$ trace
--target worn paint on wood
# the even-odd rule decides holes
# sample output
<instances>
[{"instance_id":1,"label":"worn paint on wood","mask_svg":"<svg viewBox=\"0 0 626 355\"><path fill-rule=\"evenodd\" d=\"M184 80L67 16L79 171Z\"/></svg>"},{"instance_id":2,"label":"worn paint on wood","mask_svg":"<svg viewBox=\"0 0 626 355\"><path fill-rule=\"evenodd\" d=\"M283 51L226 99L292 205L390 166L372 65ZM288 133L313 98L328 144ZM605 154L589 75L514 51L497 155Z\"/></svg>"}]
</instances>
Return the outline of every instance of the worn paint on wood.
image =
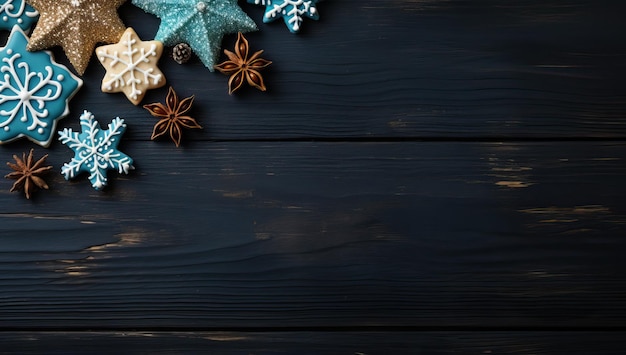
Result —
<instances>
[{"instance_id":1,"label":"worn paint on wood","mask_svg":"<svg viewBox=\"0 0 626 355\"><path fill-rule=\"evenodd\" d=\"M418 349L423 351L577 353L592 346L576 333L501 334L494 328L622 330L626 315L622 253L626 231L626 129L626 49L625 4L608 1L482 1L340 0L319 3L320 22L306 21L301 35L291 35L281 23L261 24L262 7L241 4L263 31L247 35L253 50L265 49L264 57L275 62L265 73L268 93L247 90L229 97L226 76L206 70L196 58L182 67L166 56L160 62L168 81L181 96L197 95L192 114L205 129L186 132L183 148L149 139L155 119L120 94L102 94L99 85L105 70L93 59L84 77L85 86L71 103L72 116L60 121L60 127L78 128L78 114L87 108L104 122L120 115L130 124L120 148L135 159L137 169L127 177L112 173L111 186L104 192L93 191L84 177L68 183L56 173L49 178L51 190L38 193L31 202L9 191L11 181L0 181L0 341L17 350L22 338L27 351L47 350L52 337L59 336L69 344L84 344L84 340L136 347L140 332L123 341L116 329L186 329L193 335L150 336L147 348L156 351L169 341L187 351L209 346L194 329L282 329L288 332L242 339L220 349L232 351L276 348L278 354L302 347L328 353L335 349L353 352ZM121 18L145 40L153 38L159 21L128 3L120 7ZM460 334L429 335L425 329L483 330L475 340L454 342ZM46 152L57 171L72 153L56 141ZM623 348L613 340L615 333L592 333L601 353ZM26 141L0 147L0 157L7 161L33 146ZM383 336L314 331L324 329L356 330L374 326ZM168 87L148 92L144 103L163 101ZM233 47L235 36L225 37L224 48ZM53 50L61 63L68 63L59 48ZM80 331L100 328L111 333L89 333ZM363 348L342 345L363 340ZM416 336L396 331L419 329Z\"/></svg>"},{"instance_id":2,"label":"worn paint on wood","mask_svg":"<svg viewBox=\"0 0 626 355\"><path fill-rule=\"evenodd\" d=\"M0 274L3 292L0 326L10 328L36 325L42 327L178 327L379 326L564 326L597 327L623 324L625 297L614 289L621 279L626 190L621 184L626 171L626 146L622 143L293 143L208 143L183 151L150 142L128 143L128 153L143 156L135 174L117 179L107 194L97 193L84 180L66 185L60 177L52 182L52 190L30 203L5 192L1 227L4 245Z\"/></svg>"},{"instance_id":3,"label":"worn paint on wood","mask_svg":"<svg viewBox=\"0 0 626 355\"><path fill-rule=\"evenodd\" d=\"M622 333L616 332L511 332L492 331L458 332L410 332L406 331L392 332L369 331L365 332L236 332L153 332L121 331L117 332L16 332L0 333L0 342L3 346L2 352L13 352L21 354L40 354L44 348L48 353L63 354L73 353L110 354L112 349L118 349L125 353L175 354L184 353L216 353L230 355L269 354L349 354L360 355L385 353L404 354L446 354L457 353L492 354L587 355L590 349L595 354L612 354L614 350L622 348L624 343L620 339Z\"/></svg>"}]
</instances>

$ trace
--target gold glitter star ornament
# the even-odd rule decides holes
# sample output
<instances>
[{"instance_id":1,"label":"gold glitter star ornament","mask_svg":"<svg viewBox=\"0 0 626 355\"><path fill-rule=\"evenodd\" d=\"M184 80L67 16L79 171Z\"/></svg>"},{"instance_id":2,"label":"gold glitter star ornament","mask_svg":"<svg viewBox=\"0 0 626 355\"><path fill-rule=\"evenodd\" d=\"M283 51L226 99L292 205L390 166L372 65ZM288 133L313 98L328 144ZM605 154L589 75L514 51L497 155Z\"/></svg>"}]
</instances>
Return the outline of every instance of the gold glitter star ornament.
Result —
<instances>
[{"instance_id":1,"label":"gold glitter star ornament","mask_svg":"<svg viewBox=\"0 0 626 355\"><path fill-rule=\"evenodd\" d=\"M117 9L127 0L28 0L28 3L40 13L40 18L31 36L27 50L36 51L56 46L61 46L72 65L79 74L83 75L96 45L100 42L107 43L114 43L118 41L125 30L124 26L117 13Z\"/></svg>"},{"instance_id":2,"label":"gold glitter star ornament","mask_svg":"<svg viewBox=\"0 0 626 355\"><path fill-rule=\"evenodd\" d=\"M103 79L101 88L103 92L112 93L123 92L134 105L138 105L144 97L147 90L162 87L166 81L164 75L156 65L163 52L163 44L158 41L141 41L134 30L129 27L124 33L119 43L99 47L95 50L97 57L107 71Z\"/></svg>"}]
</instances>

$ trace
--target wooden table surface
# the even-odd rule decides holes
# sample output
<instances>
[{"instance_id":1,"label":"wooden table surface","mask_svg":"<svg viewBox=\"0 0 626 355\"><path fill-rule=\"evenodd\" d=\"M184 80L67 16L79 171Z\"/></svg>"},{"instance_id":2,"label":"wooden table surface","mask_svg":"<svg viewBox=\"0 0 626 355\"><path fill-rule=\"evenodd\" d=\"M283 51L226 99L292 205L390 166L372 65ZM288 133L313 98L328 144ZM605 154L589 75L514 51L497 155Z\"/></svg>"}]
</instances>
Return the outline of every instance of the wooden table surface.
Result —
<instances>
[{"instance_id":1,"label":"wooden table surface","mask_svg":"<svg viewBox=\"0 0 626 355\"><path fill-rule=\"evenodd\" d=\"M268 93L248 89L229 97L226 76L206 70L197 58L181 66L165 55L159 66L180 96L197 96L192 114L205 129L185 132L185 143L178 149L169 141L150 141L154 118L121 95L99 92L104 70L94 57L83 78L86 84L70 104L71 114L58 125L78 129L78 115L87 108L104 124L117 116L127 119L128 130L119 148L135 159L136 169L128 177L111 172L111 184L103 193L92 189L85 176L67 183L58 171L74 154L56 140L48 150L37 148L55 168L49 179L51 190L38 192L32 201L9 191L12 181L0 180L0 353L53 353L109 352L256 354L614 354L623 351L626 326L626 65L626 2L595 0L327 0L319 3L320 21L305 21L300 35L290 34L282 23L262 24L263 7L238 2L262 30L248 35L252 50L265 49L264 57L274 62L265 74ZM145 40L154 38L160 20L127 3L120 8L120 17ZM0 147L0 156L5 162L35 145L22 140ZM166 88L149 91L143 103L164 101ZM232 48L236 36L228 35L222 47ZM60 62L68 62L58 47L53 51Z\"/></svg>"}]
</instances>

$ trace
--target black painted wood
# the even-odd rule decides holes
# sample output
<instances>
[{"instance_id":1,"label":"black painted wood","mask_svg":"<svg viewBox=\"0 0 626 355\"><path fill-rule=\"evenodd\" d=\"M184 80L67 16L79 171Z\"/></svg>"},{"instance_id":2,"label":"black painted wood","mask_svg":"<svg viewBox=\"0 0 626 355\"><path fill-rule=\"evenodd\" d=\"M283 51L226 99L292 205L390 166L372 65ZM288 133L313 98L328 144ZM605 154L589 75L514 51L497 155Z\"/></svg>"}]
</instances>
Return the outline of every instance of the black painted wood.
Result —
<instances>
[{"instance_id":1,"label":"black painted wood","mask_svg":"<svg viewBox=\"0 0 626 355\"><path fill-rule=\"evenodd\" d=\"M73 154L57 142L45 151L56 170L49 178L51 190L37 193L32 202L8 191L12 182L0 180L0 352L48 352L54 339L60 339L58 353L104 349L106 344L131 351L168 352L214 349L223 353L426 353L611 353L622 349L620 333L604 331L622 330L626 316L622 253L626 231L626 155L625 22L620 18L626 8L621 2L578 0L559 1L365 0L322 1L320 22L306 21L301 35L291 35L281 23L261 24L262 8L239 2L262 30L248 35L253 50L263 49L273 64L265 73L269 91L244 90L240 95L227 95L227 76L207 71L196 58L182 67L166 56L160 62L169 82L181 96L197 95L193 113L205 130L186 132L184 147L148 140L156 120L118 94L102 94L99 89L104 70L93 57L82 90L71 103L72 115L60 122L60 127L78 128L78 114L88 108L103 124L118 115L130 124L120 148L135 159L137 169L128 176L114 176L105 192L94 191L84 177L68 183L57 172ZM119 14L144 40L153 38L159 20L126 3ZM6 161L34 146L30 142L17 142L0 147L0 157ZM164 100L167 88L149 91L144 103ZM283 331L255 333L205 332L249 329ZM154 333L147 330L183 330L187 333ZM223 47L231 48L236 37L226 36ZM60 62L67 62L59 48L53 50ZM431 333L434 329L469 331Z\"/></svg>"},{"instance_id":2,"label":"black painted wood","mask_svg":"<svg viewBox=\"0 0 626 355\"><path fill-rule=\"evenodd\" d=\"M542 354L587 355L591 349L595 355L615 354L615 349L624 348L623 333L619 332L597 333L593 332L318 332L131 332L83 332L79 333L57 332L43 332L28 333L18 332L0 333L1 353L40 354L61 354L76 353L109 354L113 348L125 353L175 354L204 352L230 355L301 354L386 354L390 353L403 354Z\"/></svg>"},{"instance_id":3,"label":"black painted wood","mask_svg":"<svg viewBox=\"0 0 626 355\"><path fill-rule=\"evenodd\" d=\"M322 143L213 143L182 150L151 142L127 144L128 153L143 156L136 172L127 178L118 178L108 193L94 192L84 179L68 185L59 177L52 181L52 190L31 203L4 192L0 228L4 246L0 256L0 327L11 329L35 326L53 329L68 327L274 327L377 326L620 327L624 325L623 258L626 189L622 183L626 170L625 143Z\"/></svg>"},{"instance_id":4,"label":"black painted wood","mask_svg":"<svg viewBox=\"0 0 626 355\"><path fill-rule=\"evenodd\" d=\"M430 0L424 1L341 0L324 2L319 5L320 21L305 22L302 34L293 35L280 23L261 24L263 8L240 1L241 5L259 25L260 31L247 35L253 50L265 49L264 57L275 62L265 72L269 92L262 93L250 88L233 97L227 94L227 77L219 73L210 73L196 58L188 65L178 65L170 58L163 58L160 65L171 85L183 95L196 95L198 99L194 113L205 127L205 131L188 133L191 139L266 139L340 137L624 137L626 62L626 24L621 17L626 5L620 2L583 0L553 1L526 0L504 5L500 0L462 1ZM135 140L148 140L155 120L142 108L131 105L123 94L102 94L99 88L105 69L94 58L84 77L86 84L72 104L73 117L62 122L66 127L75 124L82 109L89 109L102 119L117 116L125 117L133 126L128 138ZM119 10L123 20L145 40L154 38L159 20L128 3ZM147 92L146 103L164 100L167 88ZM224 48L232 48L236 36L225 37ZM65 59L62 51L54 50L61 61Z\"/></svg>"}]
</instances>

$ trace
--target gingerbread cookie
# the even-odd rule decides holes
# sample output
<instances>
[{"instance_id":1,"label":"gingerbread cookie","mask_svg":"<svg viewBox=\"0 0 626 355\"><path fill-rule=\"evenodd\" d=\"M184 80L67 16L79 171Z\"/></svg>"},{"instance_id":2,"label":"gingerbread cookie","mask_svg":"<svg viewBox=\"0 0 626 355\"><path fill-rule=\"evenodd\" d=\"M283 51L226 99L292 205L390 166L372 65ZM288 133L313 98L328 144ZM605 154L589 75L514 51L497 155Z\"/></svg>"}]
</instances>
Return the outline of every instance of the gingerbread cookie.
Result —
<instances>
[{"instance_id":1,"label":"gingerbread cookie","mask_svg":"<svg viewBox=\"0 0 626 355\"><path fill-rule=\"evenodd\" d=\"M134 30L129 27L122 36L119 43L96 48L97 57L107 71L102 82L101 91L109 93L123 92L134 105L138 105L145 95L147 90L162 87L166 81L164 76L157 66L163 51L163 44L158 41L141 41Z\"/></svg>"},{"instance_id":2,"label":"gingerbread cookie","mask_svg":"<svg viewBox=\"0 0 626 355\"><path fill-rule=\"evenodd\" d=\"M102 130L92 113L85 110L80 117L81 133L75 132L68 128L59 132L59 140L73 150L75 154L71 161L63 165L61 172L67 180L73 178L82 172L86 172L90 174L88 178L97 191L107 186L107 170L116 169L120 173L128 174L133 168L133 159L117 149L120 139L126 128L124 120L118 117L109 124L107 130Z\"/></svg>"},{"instance_id":3,"label":"gingerbread cookie","mask_svg":"<svg viewBox=\"0 0 626 355\"><path fill-rule=\"evenodd\" d=\"M49 51L27 52L28 36L16 25L13 29L6 45L0 51L0 144L12 141L21 137L26 137L32 141L44 147L49 146L55 131L57 121L69 113L68 102L82 85L82 80L71 73L68 68L55 62Z\"/></svg>"},{"instance_id":4,"label":"gingerbread cookie","mask_svg":"<svg viewBox=\"0 0 626 355\"><path fill-rule=\"evenodd\" d=\"M283 18L285 24L291 33L295 33L299 32L304 16L314 20L319 20L319 14L316 7L318 0L246 0L250 3L265 6L265 14L262 21L265 23L271 22L279 18Z\"/></svg>"},{"instance_id":5,"label":"gingerbread cookie","mask_svg":"<svg viewBox=\"0 0 626 355\"><path fill-rule=\"evenodd\" d=\"M26 0L0 0L0 29L11 30L14 25L18 25L23 30L28 30L37 19L39 15L36 10L26 3Z\"/></svg>"}]
</instances>

